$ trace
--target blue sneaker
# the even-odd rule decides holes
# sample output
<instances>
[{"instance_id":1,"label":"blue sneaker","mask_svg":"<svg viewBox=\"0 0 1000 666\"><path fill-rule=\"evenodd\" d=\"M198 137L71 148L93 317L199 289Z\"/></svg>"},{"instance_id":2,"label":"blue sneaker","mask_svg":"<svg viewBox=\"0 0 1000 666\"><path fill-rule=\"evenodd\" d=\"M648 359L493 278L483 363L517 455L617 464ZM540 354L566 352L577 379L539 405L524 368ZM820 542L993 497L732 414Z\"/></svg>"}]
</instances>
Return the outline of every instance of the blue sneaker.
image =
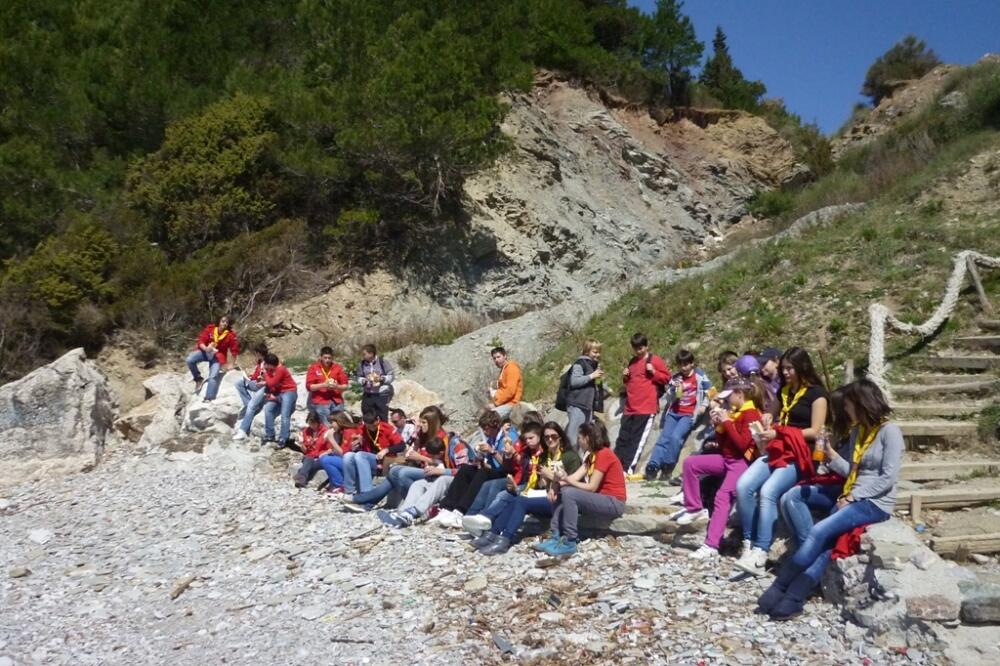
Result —
<instances>
[{"instance_id":1,"label":"blue sneaker","mask_svg":"<svg viewBox=\"0 0 1000 666\"><path fill-rule=\"evenodd\" d=\"M543 541L540 541L531 546L532 549L539 552L547 552L547 548L551 547L558 543L560 537L557 531L552 530L549 538Z\"/></svg>"},{"instance_id":2,"label":"blue sneaker","mask_svg":"<svg viewBox=\"0 0 1000 666\"><path fill-rule=\"evenodd\" d=\"M390 527L395 527L397 528L401 526L402 522L394 512L383 510L379 510L376 514L380 521L384 524Z\"/></svg>"},{"instance_id":3,"label":"blue sneaker","mask_svg":"<svg viewBox=\"0 0 1000 666\"><path fill-rule=\"evenodd\" d=\"M557 545L548 551L553 557L570 556L577 553L577 542L574 540L561 539Z\"/></svg>"}]
</instances>

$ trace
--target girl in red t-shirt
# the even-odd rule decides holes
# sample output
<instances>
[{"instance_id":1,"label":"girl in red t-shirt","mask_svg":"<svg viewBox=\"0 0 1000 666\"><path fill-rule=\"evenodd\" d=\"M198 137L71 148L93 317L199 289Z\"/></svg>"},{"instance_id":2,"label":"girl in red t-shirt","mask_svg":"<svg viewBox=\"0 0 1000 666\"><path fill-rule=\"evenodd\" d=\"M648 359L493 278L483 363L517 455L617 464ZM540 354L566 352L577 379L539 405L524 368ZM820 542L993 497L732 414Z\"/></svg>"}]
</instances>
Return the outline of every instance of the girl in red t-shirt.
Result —
<instances>
[{"instance_id":1,"label":"girl in red t-shirt","mask_svg":"<svg viewBox=\"0 0 1000 666\"><path fill-rule=\"evenodd\" d=\"M576 553L578 544L577 522L580 513L613 519L620 517L625 510L626 492L624 471L621 463L611 449L606 427L599 419L580 427L577 440L581 450L588 453L582 465L571 475L557 474L558 492L555 484L550 484L549 499L556 505L551 522L551 535L549 539L537 545L536 549L553 556L571 555Z\"/></svg>"},{"instance_id":2,"label":"girl in red t-shirt","mask_svg":"<svg viewBox=\"0 0 1000 666\"><path fill-rule=\"evenodd\" d=\"M306 421L307 425L302 431L301 448L303 455L302 463L293 478L296 488L305 488L322 466L319 461L320 457L330 450L330 441L326 438L327 431L316 411L310 410L307 415Z\"/></svg>"}]
</instances>

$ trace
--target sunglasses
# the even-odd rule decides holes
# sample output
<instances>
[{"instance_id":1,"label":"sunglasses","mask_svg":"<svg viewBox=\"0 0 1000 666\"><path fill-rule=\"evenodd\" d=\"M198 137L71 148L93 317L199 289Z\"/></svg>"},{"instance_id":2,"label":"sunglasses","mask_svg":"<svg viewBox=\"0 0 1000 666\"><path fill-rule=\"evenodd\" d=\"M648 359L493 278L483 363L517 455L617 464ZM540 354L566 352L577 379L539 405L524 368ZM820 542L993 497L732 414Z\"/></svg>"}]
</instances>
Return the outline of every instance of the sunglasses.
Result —
<instances>
[{"instance_id":1,"label":"sunglasses","mask_svg":"<svg viewBox=\"0 0 1000 666\"><path fill-rule=\"evenodd\" d=\"M560 437L557 433L549 433L551 434L546 434L544 438L548 441L557 441L561 438Z\"/></svg>"}]
</instances>

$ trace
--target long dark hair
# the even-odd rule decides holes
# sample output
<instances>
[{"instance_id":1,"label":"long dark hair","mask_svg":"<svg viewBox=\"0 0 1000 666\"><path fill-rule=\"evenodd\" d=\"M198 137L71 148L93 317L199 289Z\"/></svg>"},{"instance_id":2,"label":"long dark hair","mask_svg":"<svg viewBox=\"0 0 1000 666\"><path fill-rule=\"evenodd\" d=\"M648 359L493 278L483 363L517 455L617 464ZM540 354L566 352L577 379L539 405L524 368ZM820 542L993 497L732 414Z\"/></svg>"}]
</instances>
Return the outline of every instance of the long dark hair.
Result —
<instances>
[{"instance_id":1,"label":"long dark hair","mask_svg":"<svg viewBox=\"0 0 1000 666\"><path fill-rule=\"evenodd\" d=\"M418 431L417 440L418 445L425 446L439 436L439 432L447 419L439 407L433 405L424 408L419 414L419 417L427 421L429 426L428 432Z\"/></svg>"},{"instance_id":2,"label":"long dark hair","mask_svg":"<svg viewBox=\"0 0 1000 666\"><path fill-rule=\"evenodd\" d=\"M829 396L829 400L828 421L831 428L832 440L833 445L838 445L845 440L849 436L852 425L851 421L847 414L844 404L845 397L847 393L847 386L841 386L831 392Z\"/></svg>"},{"instance_id":3,"label":"long dark hair","mask_svg":"<svg viewBox=\"0 0 1000 666\"><path fill-rule=\"evenodd\" d=\"M807 351L802 348L797 346L793 346L786 351L782 356L779 363L779 369L783 363L787 362L794 368L796 377L800 387L804 385L815 386L825 389L825 385L819 376ZM782 372L781 387L784 388L785 384L784 376Z\"/></svg>"},{"instance_id":4,"label":"long dark hair","mask_svg":"<svg viewBox=\"0 0 1000 666\"><path fill-rule=\"evenodd\" d=\"M872 427L887 420L891 414L892 410L880 388L872 381L868 379L861 379L844 386L844 400L852 403L859 424L865 427Z\"/></svg>"},{"instance_id":5,"label":"long dark hair","mask_svg":"<svg viewBox=\"0 0 1000 666\"><path fill-rule=\"evenodd\" d=\"M549 453L547 443L544 437L546 430L554 431L559 437L560 442L559 447L560 452L565 452L569 446L569 442L566 434L563 428L557 423L553 421L547 421L542 427L542 446L543 448L542 461L548 463Z\"/></svg>"},{"instance_id":6,"label":"long dark hair","mask_svg":"<svg viewBox=\"0 0 1000 666\"><path fill-rule=\"evenodd\" d=\"M606 427L602 421L598 419L594 419L591 423L580 426L579 435L585 437L588 443L588 450L595 453L601 449L609 447L610 443Z\"/></svg>"}]
</instances>

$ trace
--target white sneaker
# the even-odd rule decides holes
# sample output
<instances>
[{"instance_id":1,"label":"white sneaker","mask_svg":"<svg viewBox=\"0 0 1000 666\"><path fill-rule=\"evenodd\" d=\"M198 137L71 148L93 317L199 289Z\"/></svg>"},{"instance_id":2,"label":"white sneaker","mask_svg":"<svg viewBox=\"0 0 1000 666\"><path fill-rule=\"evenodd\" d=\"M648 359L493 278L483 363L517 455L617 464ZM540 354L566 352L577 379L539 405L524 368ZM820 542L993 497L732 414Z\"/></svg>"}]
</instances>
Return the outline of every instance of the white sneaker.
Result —
<instances>
[{"instance_id":1,"label":"white sneaker","mask_svg":"<svg viewBox=\"0 0 1000 666\"><path fill-rule=\"evenodd\" d=\"M237 430L233 436L233 441L239 441L246 440L248 436L246 432L242 430Z\"/></svg>"},{"instance_id":2,"label":"white sneaker","mask_svg":"<svg viewBox=\"0 0 1000 666\"><path fill-rule=\"evenodd\" d=\"M703 545L688 555L689 559L700 560L708 560L717 558L719 554L717 549L707 545Z\"/></svg>"},{"instance_id":3,"label":"white sneaker","mask_svg":"<svg viewBox=\"0 0 1000 666\"><path fill-rule=\"evenodd\" d=\"M752 547L752 541L748 539L743 539L740 554L741 552L741 556L749 553Z\"/></svg>"},{"instance_id":4,"label":"white sneaker","mask_svg":"<svg viewBox=\"0 0 1000 666\"><path fill-rule=\"evenodd\" d=\"M679 525L688 525L694 522L708 518L708 510L703 508L703 509L693 512L686 512L676 520Z\"/></svg>"},{"instance_id":5,"label":"white sneaker","mask_svg":"<svg viewBox=\"0 0 1000 666\"><path fill-rule=\"evenodd\" d=\"M467 515L462 518L461 527L471 534L476 537L480 536L485 530L490 530L492 526L492 522L488 517L481 515Z\"/></svg>"},{"instance_id":6,"label":"white sneaker","mask_svg":"<svg viewBox=\"0 0 1000 666\"><path fill-rule=\"evenodd\" d=\"M667 500L669 504L678 505L682 505L684 501L684 495L683 491L682 491L672 496Z\"/></svg>"},{"instance_id":7,"label":"white sneaker","mask_svg":"<svg viewBox=\"0 0 1000 666\"><path fill-rule=\"evenodd\" d=\"M453 511L450 516L446 518L442 525L443 527L455 529L461 529L463 525L464 514L458 511Z\"/></svg>"},{"instance_id":8,"label":"white sneaker","mask_svg":"<svg viewBox=\"0 0 1000 666\"><path fill-rule=\"evenodd\" d=\"M767 559L767 552L759 548L754 547L742 555L740 559L736 561L735 566L740 569L755 576L759 577L766 574L765 567Z\"/></svg>"},{"instance_id":9,"label":"white sneaker","mask_svg":"<svg viewBox=\"0 0 1000 666\"><path fill-rule=\"evenodd\" d=\"M445 527L445 522L450 516L454 512L450 510L440 509L433 519L428 520L428 524L435 524L441 527Z\"/></svg>"},{"instance_id":10,"label":"white sneaker","mask_svg":"<svg viewBox=\"0 0 1000 666\"><path fill-rule=\"evenodd\" d=\"M678 521L680 518L688 513L686 508L682 508L674 512L669 516L669 520L674 521Z\"/></svg>"}]
</instances>

